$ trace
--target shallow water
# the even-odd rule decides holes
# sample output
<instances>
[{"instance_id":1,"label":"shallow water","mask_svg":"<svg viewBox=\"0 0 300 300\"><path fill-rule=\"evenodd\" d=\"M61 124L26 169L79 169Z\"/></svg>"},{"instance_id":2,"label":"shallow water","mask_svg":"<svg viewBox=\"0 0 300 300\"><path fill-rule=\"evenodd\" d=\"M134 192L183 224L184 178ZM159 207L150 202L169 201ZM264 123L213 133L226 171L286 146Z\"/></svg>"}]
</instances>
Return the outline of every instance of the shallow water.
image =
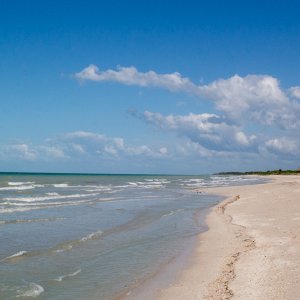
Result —
<instances>
[{"instance_id":1,"label":"shallow water","mask_svg":"<svg viewBox=\"0 0 300 300\"><path fill-rule=\"evenodd\" d=\"M181 255L193 237L205 229L201 212L218 202L221 198L194 193L191 189L212 186L251 183L255 179L233 176L162 176L128 175L88 175L0 174L0 299L34 298L43 299L112 299L117 295L137 286L158 272L164 265Z\"/></svg>"}]
</instances>

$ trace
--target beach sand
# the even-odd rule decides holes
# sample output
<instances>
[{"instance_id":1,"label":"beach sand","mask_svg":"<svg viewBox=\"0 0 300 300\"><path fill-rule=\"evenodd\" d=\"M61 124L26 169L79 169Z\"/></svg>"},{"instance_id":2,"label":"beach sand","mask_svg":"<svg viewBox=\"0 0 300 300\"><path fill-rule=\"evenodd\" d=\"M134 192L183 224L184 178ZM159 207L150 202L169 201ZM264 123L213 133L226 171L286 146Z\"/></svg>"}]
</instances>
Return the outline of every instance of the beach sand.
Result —
<instances>
[{"instance_id":1,"label":"beach sand","mask_svg":"<svg viewBox=\"0 0 300 300\"><path fill-rule=\"evenodd\" d=\"M225 200L211 211L207 218L209 230L200 235L194 254L190 261L189 266L180 273L174 283L157 292L157 300L181 299L300 299L300 176L272 176L268 177L272 182L256 185L212 188L199 190L203 193L209 193L227 196Z\"/></svg>"}]
</instances>

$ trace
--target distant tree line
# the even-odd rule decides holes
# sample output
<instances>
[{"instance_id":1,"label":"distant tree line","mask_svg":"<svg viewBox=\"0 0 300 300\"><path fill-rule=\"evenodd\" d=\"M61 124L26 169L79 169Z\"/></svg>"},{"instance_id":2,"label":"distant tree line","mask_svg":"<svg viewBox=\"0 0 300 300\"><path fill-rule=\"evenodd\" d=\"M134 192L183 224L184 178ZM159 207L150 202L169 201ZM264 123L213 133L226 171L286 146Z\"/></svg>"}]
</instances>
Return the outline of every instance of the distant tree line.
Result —
<instances>
[{"instance_id":1,"label":"distant tree line","mask_svg":"<svg viewBox=\"0 0 300 300\"><path fill-rule=\"evenodd\" d=\"M276 170L260 171L256 171L240 172L220 172L214 175L295 175L300 174L300 166L298 169L294 170L284 170L280 169Z\"/></svg>"}]
</instances>

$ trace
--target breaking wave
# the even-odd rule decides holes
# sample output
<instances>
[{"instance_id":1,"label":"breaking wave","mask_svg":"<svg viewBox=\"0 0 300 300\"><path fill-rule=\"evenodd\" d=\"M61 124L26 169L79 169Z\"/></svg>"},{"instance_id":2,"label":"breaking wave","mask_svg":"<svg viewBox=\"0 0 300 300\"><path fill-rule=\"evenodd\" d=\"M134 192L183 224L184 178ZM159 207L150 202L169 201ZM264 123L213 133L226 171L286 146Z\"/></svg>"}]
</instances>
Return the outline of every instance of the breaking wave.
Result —
<instances>
[{"instance_id":1,"label":"breaking wave","mask_svg":"<svg viewBox=\"0 0 300 300\"><path fill-rule=\"evenodd\" d=\"M56 281L60 282L64 280L64 279L69 277L73 277L77 275L81 272L81 269L76 270L75 272L68 274L60 276L54 279Z\"/></svg>"},{"instance_id":2,"label":"breaking wave","mask_svg":"<svg viewBox=\"0 0 300 300\"><path fill-rule=\"evenodd\" d=\"M24 297L37 297L42 293L44 292L44 288L40 285L35 283L29 283L29 285L25 287L21 287L19 290L19 294L15 297L17 298Z\"/></svg>"},{"instance_id":3,"label":"breaking wave","mask_svg":"<svg viewBox=\"0 0 300 300\"><path fill-rule=\"evenodd\" d=\"M11 260L19 257L24 256L29 252L26 251L20 251L16 253L1 260L0 261L1 262L3 262Z\"/></svg>"}]
</instances>

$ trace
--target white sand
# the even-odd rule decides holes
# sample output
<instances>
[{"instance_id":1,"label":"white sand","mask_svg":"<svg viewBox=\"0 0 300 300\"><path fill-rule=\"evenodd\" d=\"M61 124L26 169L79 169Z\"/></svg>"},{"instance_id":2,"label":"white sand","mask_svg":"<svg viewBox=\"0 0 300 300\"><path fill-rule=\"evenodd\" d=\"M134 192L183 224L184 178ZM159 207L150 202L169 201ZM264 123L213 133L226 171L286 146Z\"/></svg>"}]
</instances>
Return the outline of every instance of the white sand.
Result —
<instances>
[{"instance_id":1,"label":"white sand","mask_svg":"<svg viewBox=\"0 0 300 300\"><path fill-rule=\"evenodd\" d=\"M274 182L257 185L201 189L201 192L224 195L228 198L220 204L214 208L207 218L209 230L199 236L199 242L190 266L182 272L176 282L157 293L157 299L244 299L300 299L300 176L269 176Z\"/></svg>"}]
</instances>

